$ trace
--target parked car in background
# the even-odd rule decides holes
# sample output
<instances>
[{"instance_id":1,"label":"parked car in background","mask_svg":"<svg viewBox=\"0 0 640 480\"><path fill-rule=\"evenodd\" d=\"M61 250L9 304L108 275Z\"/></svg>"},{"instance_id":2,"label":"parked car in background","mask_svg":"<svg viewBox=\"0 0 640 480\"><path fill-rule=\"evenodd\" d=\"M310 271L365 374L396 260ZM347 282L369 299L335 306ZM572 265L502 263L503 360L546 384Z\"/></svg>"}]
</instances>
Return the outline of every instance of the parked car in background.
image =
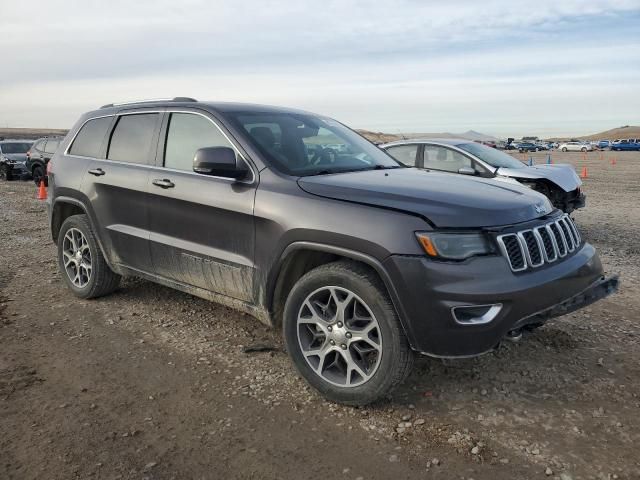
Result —
<instances>
[{"instance_id":1,"label":"parked car in background","mask_svg":"<svg viewBox=\"0 0 640 480\"><path fill-rule=\"evenodd\" d=\"M518 151L522 153L527 152L536 152L540 150L539 146L533 143L529 142L519 142L517 146Z\"/></svg>"},{"instance_id":2,"label":"parked car in background","mask_svg":"<svg viewBox=\"0 0 640 480\"><path fill-rule=\"evenodd\" d=\"M602 150L606 149L610 147L611 143L609 140L601 140L597 142L597 148L601 150Z\"/></svg>"},{"instance_id":3,"label":"parked car in background","mask_svg":"<svg viewBox=\"0 0 640 480\"><path fill-rule=\"evenodd\" d=\"M528 166L506 153L461 139L427 139L399 141L381 145L389 154L405 165L457 174L469 175L481 178L489 178L511 183L521 184L545 195L555 207L567 213L585 206L585 197L581 189L582 182L571 165L559 164L544 164Z\"/></svg>"},{"instance_id":4,"label":"parked car in background","mask_svg":"<svg viewBox=\"0 0 640 480\"><path fill-rule=\"evenodd\" d=\"M534 144L540 150L548 150L550 149L549 144L548 144L545 142L538 142Z\"/></svg>"},{"instance_id":5,"label":"parked car in background","mask_svg":"<svg viewBox=\"0 0 640 480\"><path fill-rule=\"evenodd\" d=\"M587 152L588 151L593 151L593 148L591 144L582 142L577 142L573 141L571 142L567 142L560 144L559 148L562 152L575 151Z\"/></svg>"},{"instance_id":6,"label":"parked car in background","mask_svg":"<svg viewBox=\"0 0 640 480\"><path fill-rule=\"evenodd\" d=\"M36 140L31 148L27 153L26 167L31 176L36 184L38 186L43 179L46 185L46 176L47 164L53 155L57 150L64 137L60 136L52 136L50 137L44 137Z\"/></svg>"},{"instance_id":7,"label":"parked car in background","mask_svg":"<svg viewBox=\"0 0 640 480\"><path fill-rule=\"evenodd\" d=\"M467 357L493 350L503 339L520 339L521 332L610 295L617 289L617 277L606 278L594 247L584 241L571 217L553 208L545 196L519 185L407 168L349 128L330 118L292 109L232 103L208 103L182 98L169 101L109 105L81 116L50 162L48 207L50 227L62 280L72 294L87 300L114 292L122 275L140 277L236 308L282 330L287 352L301 376L327 399L351 405L363 405L387 396L410 372L415 352L438 357ZM337 141L347 147L344 154L329 146ZM311 143L321 147L312 154L304 146ZM476 148L498 153L495 149L470 142Z\"/></svg>"},{"instance_id":8,"label":"parked car in background","mask_svg":"<svg viewBox=\"0 0 640 480\"><path fill-rule=\"evenodd\" d=\"M609 148L613 151L640 151L640 142L635 141L640 139L622 139L624 140L614 141Z\"/></svg>"},{"instance_id":9,"label":"parked car in background","mask_svg":"<svg viewBox=\"0 0 640 480\"><path fill-rule=\"evenodd\" d=\"M33 143L28 140L7 140L0 141L0 179L9 180L24 178L28 178L29 173L26 167L27 152Z\"/></svg>"}]
</instances>

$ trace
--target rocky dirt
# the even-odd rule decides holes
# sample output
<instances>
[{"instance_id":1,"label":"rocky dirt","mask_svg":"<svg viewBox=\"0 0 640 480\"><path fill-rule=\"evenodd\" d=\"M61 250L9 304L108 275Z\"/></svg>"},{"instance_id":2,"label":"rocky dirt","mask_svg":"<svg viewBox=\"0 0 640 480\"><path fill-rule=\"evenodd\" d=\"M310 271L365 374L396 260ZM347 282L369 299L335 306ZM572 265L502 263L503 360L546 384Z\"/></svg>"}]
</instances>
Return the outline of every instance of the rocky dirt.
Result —
<instances>
[{"instance_id":1,"label":"rocky dirt","mask_svg":"<svg viewBox=\"0 0 640 480\"><path fill-rule=\"evenodd\" d=\"M28 182L0 183L0 479L140 478L157 479L327 479L435 478L440 479L640 479L640 330L637 319L640 299L640 153L591 153L553 153L553 159L588 168L584 189L588 195L588 208L574 214L585 238L598 248L607 272L621 274L622 286L618 295L564 317L486 356L462 361L420 359L411 377L390 399L368 408L347 408L328 403L310 390L289 365L279 334L232 310L142 280L128 279L114 295L89 302L74 298L62 284L47 226L44 202L35 201L35 188ZM249 346L265 351L247 352ZM533 155L540 162L546 153Z\"/></svg>"}]
</instances>

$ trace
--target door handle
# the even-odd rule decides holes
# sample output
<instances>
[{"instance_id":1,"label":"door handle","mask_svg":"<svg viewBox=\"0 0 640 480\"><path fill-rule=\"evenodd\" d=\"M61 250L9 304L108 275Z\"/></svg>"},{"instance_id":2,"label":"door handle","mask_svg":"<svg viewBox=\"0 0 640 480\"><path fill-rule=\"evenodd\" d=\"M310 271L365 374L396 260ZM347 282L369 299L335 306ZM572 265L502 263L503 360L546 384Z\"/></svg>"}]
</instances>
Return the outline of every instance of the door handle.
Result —
<instances>
[{"instance_id":1,"label":"door handle","mask_svg":"<svg viewBox=\"0 0 640 480\"><path fill-rule=\"evenodd\" d=\"M155 185L161 188L166 189L175 187L174 183L167 179L155 179L151 182Z\"/></svg>"},{"instance_id":2,"label":"door handle","mask_svg":"<svg viewBox=\"0 0 640 480\"><path fill-rule=\"evenodd\" d=\"M88 173L95 176L100 176L105 175L106 172L100 168L96 168L98 169L92 169L88 170Z\"/></svg>"}]
</instances>

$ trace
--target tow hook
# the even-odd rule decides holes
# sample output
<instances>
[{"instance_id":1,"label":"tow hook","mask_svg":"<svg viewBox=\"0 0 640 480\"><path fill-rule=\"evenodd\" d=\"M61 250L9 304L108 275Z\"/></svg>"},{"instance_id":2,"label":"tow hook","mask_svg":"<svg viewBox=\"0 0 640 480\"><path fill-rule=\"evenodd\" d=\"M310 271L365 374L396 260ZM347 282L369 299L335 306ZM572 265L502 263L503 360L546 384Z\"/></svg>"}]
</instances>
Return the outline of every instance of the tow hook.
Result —
<instances>
[{"instance_id":1,"label":"tow hook","mask_svg":"<svg viewBox=\"0 0 640 480\"><path fill-rule=\"evenodd\" d=\"M516 329L510 331L505 335L505 339L515 343L521 340L522 336L522 329Z\"/></svg>"}]
</instances>

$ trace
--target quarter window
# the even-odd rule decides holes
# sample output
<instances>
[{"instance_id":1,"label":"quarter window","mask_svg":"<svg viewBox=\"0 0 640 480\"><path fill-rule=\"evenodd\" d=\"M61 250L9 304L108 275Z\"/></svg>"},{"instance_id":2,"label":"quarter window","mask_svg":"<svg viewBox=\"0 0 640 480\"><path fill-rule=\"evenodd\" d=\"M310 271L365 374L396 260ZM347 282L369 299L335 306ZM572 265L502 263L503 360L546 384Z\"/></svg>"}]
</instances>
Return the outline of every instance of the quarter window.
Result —
<instances>
[{"instance_id":1,"label":"quarter window","mask_svg":"<svg viewBox=\"0 0 640 480\"><path fill-rule=\"evenodd\" d=\"M55 153L59 146L60 142L60 140L56 139L47 140L47 141L45 145L44 150L46 153Z\"/></svg>"},{"instance_id":2,"label":"quarter window","mask_svg":"<svg viewBox=\"0 0 640 480\"><path fill-rule=\"evenodd\" d=\"M431 145L424 145L424 168L458 173L459 170L464 167L472 167L471 159L453 150L443 147Z\"/></svg>"},{"instance_id":3,"label":"quarter window","mask_svg":"<svg viewBox=\"0 0 640 480\"><path fill-rule=\"evenodd\" d=\"M149 153L153 138L159 114L154 113L152 114L139 114L123 115L119 118L115 128L111 136L107 157L108 159L131 163L136 163L143 164L148 163Z\"/></svg>"},{"instance_id":4,"label":"quarter window","mask_svg":"<svg viewBox=\"0 0 640 480\"><path fill-rule=\"evenodd\" d=\"M198 149L208 147L226 147L233 148L233 146L216 126L208 119L197 114L172 113L170 118L166 141L164 161L164 167L180 170L193 171L193 160Z\"/></svg>"},{"instance_id":5,"label":"quarter window","mask_svg":"<svg viewBox=\"0 0 640 480\"><path fill-rule=\"evenodd\" d=\"M405 165L412 167L416 166L416 161L418 146L418 144L413 144L409 145L404 145L392 147L386 151L394 158Z\"/></svg>"},{"instance_id":6,"label":"quarter window","mask_svg":"<svg viewBox=\"0 0 640 480\"><path fill-rule=\"evenodd\" d=\"M73 155L97 158L100 153L100 149L108 128L111 122L111 117L103 117L90 120L84 124L77 135L68 153ZM41 142L35 146L38 150L42 150L45 142Z\"/></svg>"}]
</instances>

